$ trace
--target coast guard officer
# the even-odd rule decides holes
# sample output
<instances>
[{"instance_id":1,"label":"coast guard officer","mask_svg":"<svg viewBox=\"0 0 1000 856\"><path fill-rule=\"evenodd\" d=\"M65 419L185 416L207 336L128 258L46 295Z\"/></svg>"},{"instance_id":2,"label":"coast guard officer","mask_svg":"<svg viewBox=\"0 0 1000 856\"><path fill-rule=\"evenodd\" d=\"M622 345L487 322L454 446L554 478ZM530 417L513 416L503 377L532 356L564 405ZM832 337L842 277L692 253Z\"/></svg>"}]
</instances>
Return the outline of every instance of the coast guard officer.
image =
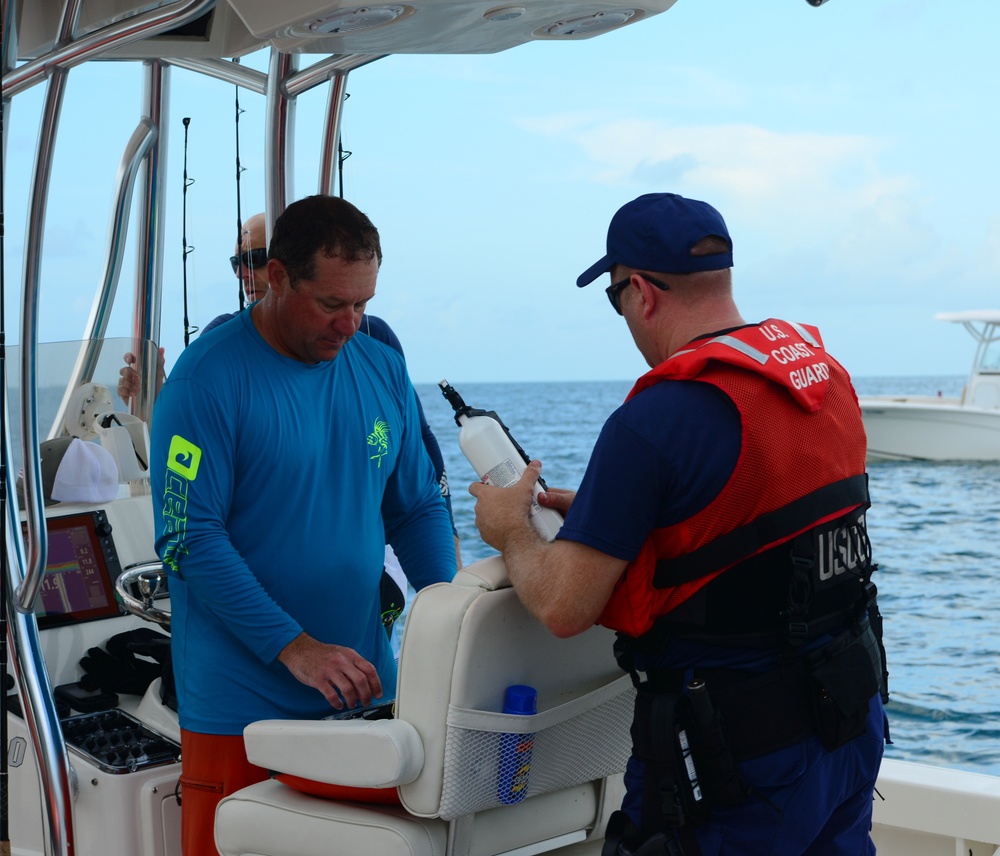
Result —
<instances>
[{"instance_id":1,"label":"coast guard officer","mask_svg":"<svg viewBox=\"0 0 1000 856\"><path fill-rule=\"evenodd\" d=\"M608 230L606 255L576 280L581 287L608 272L607 296L651 368L604 425L578 492L548 490L539 501L567 515L556 541L545 543L528 522L531 488L540 473L538 461L528 467L519 483L504 490L475 482L477 524L484 540L503 553L515 590L528 608L557 636L572 636L598 623L618 631L617 656L638 687L624 805L608 826L604 855L875 854L870 835L873 790L888 732L882 704L886 678L865 514L869 504L865 466L866 440L856 396L846 370L826 351L817 328L777 319L746 323L732 296L732 242L720 212L704 202L657 192L630 201L616 213ZM677 736L681 729L690 739L695 776L686 768Z\"/></svg>"}]
</instances>

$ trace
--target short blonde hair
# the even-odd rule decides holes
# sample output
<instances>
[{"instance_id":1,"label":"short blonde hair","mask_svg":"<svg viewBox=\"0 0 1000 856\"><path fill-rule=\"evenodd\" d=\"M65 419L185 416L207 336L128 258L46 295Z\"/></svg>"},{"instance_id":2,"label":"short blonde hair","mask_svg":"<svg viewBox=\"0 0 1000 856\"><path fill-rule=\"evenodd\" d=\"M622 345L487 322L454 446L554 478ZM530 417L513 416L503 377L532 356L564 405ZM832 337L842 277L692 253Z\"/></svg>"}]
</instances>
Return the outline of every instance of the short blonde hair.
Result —
<instances>
[{"instance_id":1,"label":"short blonde hair","mask_svg":"<svg viewBox=\"0 0 1000 856\"><path fill-rule=\"evenodd\" d=\"M691 248L690 253L693 256L704 256L730 252L730 244L728 240L719 236L710 235L701 239Z\"/></svg>"}]
</instances>

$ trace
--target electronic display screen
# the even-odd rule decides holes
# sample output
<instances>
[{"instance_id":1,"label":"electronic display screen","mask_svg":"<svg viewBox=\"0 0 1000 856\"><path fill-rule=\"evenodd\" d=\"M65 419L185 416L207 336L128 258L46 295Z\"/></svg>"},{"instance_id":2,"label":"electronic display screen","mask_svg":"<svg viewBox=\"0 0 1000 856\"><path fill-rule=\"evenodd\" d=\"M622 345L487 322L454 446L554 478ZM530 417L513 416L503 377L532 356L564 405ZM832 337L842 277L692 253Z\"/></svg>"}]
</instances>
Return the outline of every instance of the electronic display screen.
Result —
<instances>
[{"instance_id":1,"label":"electronic display screen","mask_svg":"<svg viewBox=\"0 0 1000 856\"><path fill-rule=\"evenodd\" d=\"M97 529L97 520L94 512L47 519L48 543L47 563L36 605L35 612L40 629L117 616L120 612L114 589L114 580L108 565L108 557Z\"/></svg>"}]
</instances>

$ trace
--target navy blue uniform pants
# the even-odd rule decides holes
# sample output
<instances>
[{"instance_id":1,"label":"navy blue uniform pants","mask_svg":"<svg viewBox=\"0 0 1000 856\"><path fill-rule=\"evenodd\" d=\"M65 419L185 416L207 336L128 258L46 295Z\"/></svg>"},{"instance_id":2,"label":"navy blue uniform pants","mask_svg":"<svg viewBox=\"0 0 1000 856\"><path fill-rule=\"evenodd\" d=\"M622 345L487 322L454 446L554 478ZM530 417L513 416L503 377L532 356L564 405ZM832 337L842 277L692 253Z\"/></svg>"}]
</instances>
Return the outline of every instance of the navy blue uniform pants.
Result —
<instances>
[{"instance_id":1,"label":"navy blue uniform pants","mask_svg":"<svg viewBox=\"0 0 1000 856\"><path fill-rule=\"evenodd\" d=\"M870 705L866 733L834 751L826 751L815 736L771 754L740 764L740 771L753 794L738 807L713 810L709 821L694 830L704 856L875 856L875 847L870 838L873 792L883 752L888 726L880 698L876 694ZM624 778L628 791L622 806L639 829L643 764L631 758Z\"/></svg>"}]
</instances>

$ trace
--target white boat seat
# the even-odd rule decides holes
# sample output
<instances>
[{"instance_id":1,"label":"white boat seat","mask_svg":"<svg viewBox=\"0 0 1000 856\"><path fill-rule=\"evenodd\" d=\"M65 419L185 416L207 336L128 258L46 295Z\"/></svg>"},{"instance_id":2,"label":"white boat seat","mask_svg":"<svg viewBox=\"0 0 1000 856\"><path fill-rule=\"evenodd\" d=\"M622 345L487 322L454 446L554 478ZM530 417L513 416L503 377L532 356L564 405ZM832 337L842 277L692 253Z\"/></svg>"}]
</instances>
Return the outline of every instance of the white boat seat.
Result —
<instances>
[{"instance_id":1,"label":"white boat seat","mask_svg":"<svg viewBox=\"0 0 1000 856\"><path fill-rule=\"evenodd\" d=\"M453 582L427 587L413 602L403 638L394 720L370 721L269 721L250 724L244 734L250 761L277 772L340 786L396 788L401 806L337 801L303 794L273 779L245 789L221 801L216 818L216 840L221 856L305 856L344 853L408 854L412 856L485 856L509 852L538 853L601 837L609 814L621 803L621 775L631 746L629 727L634 690L613 659L613 633L599 626L570 639L557 639L525 610L510 587L501 558L495 556L460 571ZM501 734L535 734L524 801L505 805L497 795ZM527 718L501 714L504 690L510 684L528 684L538 691L538 714Z\"/></svg>"}]
</instances>

